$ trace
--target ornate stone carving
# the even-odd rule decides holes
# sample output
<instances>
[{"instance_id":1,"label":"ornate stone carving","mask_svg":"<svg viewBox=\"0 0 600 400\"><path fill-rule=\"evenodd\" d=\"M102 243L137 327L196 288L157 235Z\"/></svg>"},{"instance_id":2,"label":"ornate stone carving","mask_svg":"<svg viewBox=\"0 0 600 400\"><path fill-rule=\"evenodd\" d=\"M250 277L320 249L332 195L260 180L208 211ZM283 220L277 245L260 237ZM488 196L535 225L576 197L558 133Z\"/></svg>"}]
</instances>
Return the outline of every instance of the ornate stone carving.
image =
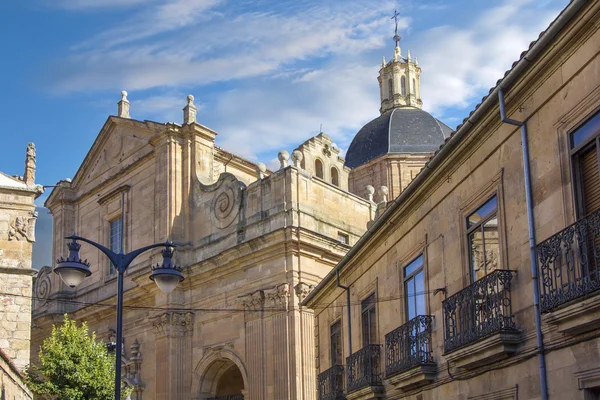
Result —
<instances>
[{"instance_id":1,"label":"ornate stone carving","mask_svg":"<svg viewBox=\"0 0 600 400\"><path fill-rule=\"evenodd\" d=\"M217 227L221 229L225 228L232 224L238 216L241 204L243 184L236 179L232 174L227 173L223 173L215 184L207 186L200 184L200 188L201 192L213 192L214 197L211 202L210 214L211 222Z\"/></svg>"},{"instance_id":2,"label":"ornate stone carving","mask_svg":"<svg viewBox=\"0 0 600 400\"><path fill-rule=\"evenodd\" d=\"M29 143L27 149L26 155L25 168L23 180L28 185L33 185L35 180L35 171L36 167L35 163L36 159L36 154L35 147L34 143Z\"/></svg>"},{"instance_id":3,"label":"ornate stone carving","mask_svg":"<svg viewBox=\"0 0 600 400\"><path fill-rule=\"evenodd\" d=\"M281 150L278 154L278 159L280 162L280 169L282 169L288 166L288 161L290 157L289 153L285 150Z\"/></svg>"},{"instance_id":4,"label":"ornate stone carving","mask_svg":"<svg viewBox=\"0 0 600 400\"><path fill-rule=\"evenodd\" d=\"M245 310L262 310L265 302L265 294L263 290L259 290L252 293L241 296L238 299L238 303L242 305Z\"/></svg>"},{"instance_id":5,"label":"ornate stone carving","mask_svg":"<svg viewBox=\"0 0 600 400\"><path fill-rule=\"evenodd\" d=\"M194 314L190 312L185 313L181 312L168 312L153 318L152 318L155 335L159 336L176 337L181 337L191 335L193 331L193 318Z\"/></svg>"},{"instance_id":6,"label":"ornate stone carving","mask_svg":"<svg viewBox=\"0 0 600 400\"><path fill-rule=\"evenodd\" d=\"M265 291L266 298L272 305L277 306L286 306L289 298L290 292L288 283L284 283L273 288Z\"/></svg>"},{"instance_id":7,"label":"ornate stone carving","mask_svg":"<svg viewBox=\"0 0 600 400\"><path fill-rule=\"evenodd\" d=\"M33 292L34 297L33 302L34 303L33 308L34 312L40 307L44 306L47 302L52 289L51 284L51 278L50 274L52 270L50 267L45 266L40 269L34 283Z\"/></svg>"},{"instance_id":8,"label":"ornate stone carving","mask_svg":"<svg viewBox=\"0 0 600 400\"><path fill-rule=\"evenodd\" d=\"M293 163L296 168L301 169L301 165L303 157L303 153L299 150L294 150L292 153L292 159Z\"/></svg>"},{"instance_id":9,"label":"ornate stone carving","mask_svg":"<svg viewBox=\"0 0 600 400\"><path fill-rule=\"evenodd\" d=\"M310 292L314 289L314 285L310 284L307 284L303 282L300 282L294 287L296 294L299 299L299 302L302 302Z\"/></svg>"},{"instance_id":10,"label":"ornate stone carving","mask_svg":"<svg viewBox=\"0 0 600 400\"><path fill-rule=\"evenodd\" d=\"M322 151L323 155L328 157L331 156L331 149L329 144L325 144L323 147Z\"/></svg>"},{"instance_id":11,"label":"ornate stone carving","mask_svg":"<svg viewBox=\"0 0 600 400\"><path fill-rule=\"evenodd\" d=\"M31 242L35 242L35 224L38 214L37 212L33 211L29 217L23 216L17 216L11 225L8 234L8 240L20 240L25 239Z\"/></svg>"}]
</instances>

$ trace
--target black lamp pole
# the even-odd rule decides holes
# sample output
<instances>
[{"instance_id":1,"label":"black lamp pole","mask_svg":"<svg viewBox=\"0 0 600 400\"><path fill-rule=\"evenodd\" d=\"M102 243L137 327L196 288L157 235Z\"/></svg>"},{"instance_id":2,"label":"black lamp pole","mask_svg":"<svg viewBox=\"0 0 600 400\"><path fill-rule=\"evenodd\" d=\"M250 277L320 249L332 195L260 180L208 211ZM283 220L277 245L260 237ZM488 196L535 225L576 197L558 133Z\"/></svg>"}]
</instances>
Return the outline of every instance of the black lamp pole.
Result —
<instances>
[{"instance_id":1,"label":"black lamp pole","mask_svg":"<svg viewBox=\"0 0 600 400\"><path fill-rule=\"evenodd\" d=\"M164 293L170 293L183 278L180 267L173 265L172 261L175 245L170 242L150 245L130 252L126 254L118 254L102 245L85 238L74 235L64 238L72 240L67 245L70 251L68 257L59 259L54 270L68 286L75 287L86 277L92 275L89 269L90 263L79 258L79 250L81 246L77 241L83 241L97 248L105 254L116 268L118 281L117 298L117 316L115 382L115 400L121 400L121 370L122 348L122 324L123 302L123 277L128 267L137 256L151 249L159 247L166 247L163 251L163 264L152 267L152 273L150 277Z\"/></svg>"}]
</instances>

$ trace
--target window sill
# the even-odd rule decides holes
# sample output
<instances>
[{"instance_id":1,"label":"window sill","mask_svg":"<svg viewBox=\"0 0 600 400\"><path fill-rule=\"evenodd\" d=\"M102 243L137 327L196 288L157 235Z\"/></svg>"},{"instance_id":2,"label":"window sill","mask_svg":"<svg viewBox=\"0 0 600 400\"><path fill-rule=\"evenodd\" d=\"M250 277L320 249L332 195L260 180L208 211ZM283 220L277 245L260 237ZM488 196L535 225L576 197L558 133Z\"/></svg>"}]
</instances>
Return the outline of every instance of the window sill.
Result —
<instances>
[{"instance_id":1,"label":"window sill","mask_svg":"<svg viewBox=\"0 0 600 400\"><path fill-rule=\"evenodd\" d=\"M454 363L457 367L469 370L506 358L512 354L515 353L521 340L520 334L516 332L500 332L472 344L460 348L444 355L447 361Z\"/></svg>"},{"instance_id":2,"label":"window sill","mask_svg":"<svg viewBox=\"0 0 600 400\"><path fill-rule=\"evenodd\" d=\"M111 282L117 279L117 275L116 271L114 274L109 274L111 275L104 276L103 281L104 279L104 284L110 283Z\"/></svg>"},{"instance_id":3,"label":"window sill","mask_svg":"<svg viewBox=\"0 0 600 400\"><path fill-rule=\"evenodd\" d=\"M434 380L437 373L437 364L422 364L402 372L396 374L386 378L386 381L400 391L406 391L411 390L417 387L431 383Z\"/></svg>"},{"instance_id":4,"label":"window sill","mask_svg":"<svg viewBox=\"0 0 600 400\"><path fill-rule=\"evenodd\" d=\"M377 399L381 399L385 398L385 390L383 386L369 386L362 388L346 394L346 400L364 400Z\"/></svg>"},{"instance_id":5,"label":"window sill","mask_svg":"<svg viewBox=\"0 0 600 400\"><path fill-rule=\"evenodd\" d=\"M542 315L542 320L546 323L556 325L558 329L558 332L573 335L579 334L596 329L600 328L600 291L594 295L562 307L551 312Z\"/></svg>"}]
</instances>

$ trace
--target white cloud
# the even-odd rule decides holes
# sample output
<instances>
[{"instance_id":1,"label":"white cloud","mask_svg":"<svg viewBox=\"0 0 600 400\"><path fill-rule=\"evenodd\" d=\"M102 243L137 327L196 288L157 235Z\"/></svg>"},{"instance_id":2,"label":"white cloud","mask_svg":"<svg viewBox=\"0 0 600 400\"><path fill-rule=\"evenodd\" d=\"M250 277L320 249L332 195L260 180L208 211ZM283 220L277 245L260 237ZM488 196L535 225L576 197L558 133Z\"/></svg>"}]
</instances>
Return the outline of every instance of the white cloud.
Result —
<instances>
[{"instance_id":1,"label":"white cloud","mask_svg":"<svg viewBox=\"0 0 600 400\"><path fill-rule=\"evenodd\" d=\"M426 110L439 114L450 107L465 108L472 107L476 96L488 91L519 56L557 14L557 10L540 10L530 1L511 0L487 10L478 16L473 16L471 25L459 27L453 26L435 27L419 34L417 55L423 71L422 78L422 96Z\"/></svg>"},{"instance_id":2,"label":"white cloud","mask_svg":"<svg viewBox=\"0 0 600 400\"><path fill-rule=\"evenodd\" d=\"M60 92L125 88L131 90L158 87L178 87L184 85L199 85L265 75L289 68L303 68L298 63L324 60L330 57L356 57L365 52L382 46L385 34L389 29L389 17L382 14L380 10L387 10L391 0L358 0L350 4L311 2L284 2L278 5L281 9L260 12L249 10L233 18L222 14L217 0L173 0L166 4L150 8L82 43L73 48L74 54L59 63L52 85ZM408 19L402 19L400 28L408 26Z\"/></svg>"},{"instance_id":3,"label":"white cloud","mask_svg":"<svg viewBox=\"0 0 600 400\"><path fill-rule=\"evenodd\" d=\"M119 8L123 8L137 5L153 3L159 0L48 0L49 4L55 7L59 7L71 10L78 11Z\"/></svg>"}]
</instances>

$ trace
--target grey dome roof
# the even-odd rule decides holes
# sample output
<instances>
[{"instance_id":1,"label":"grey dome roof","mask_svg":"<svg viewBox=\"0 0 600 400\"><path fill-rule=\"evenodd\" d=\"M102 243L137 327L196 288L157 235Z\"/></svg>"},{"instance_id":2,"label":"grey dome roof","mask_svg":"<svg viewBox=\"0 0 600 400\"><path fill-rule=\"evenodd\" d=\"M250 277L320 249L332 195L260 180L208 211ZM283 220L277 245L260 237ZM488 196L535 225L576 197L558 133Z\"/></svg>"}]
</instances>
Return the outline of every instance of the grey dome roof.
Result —
<instances>
[{"instance_id":1,"label":"grey dome roof","mask_svg":"<svg viewBox=\"0 0 600 400\"><path fill-rule=\"evenodd\" d=\"M366 124L355 136L347 151L345 165L351 168L357 167L379 156L391 153L434 153L450 134L452 129L426 112L420 109L406 107L404 108L397 108L388 111Z\"/></svg>"}]
</instances>

